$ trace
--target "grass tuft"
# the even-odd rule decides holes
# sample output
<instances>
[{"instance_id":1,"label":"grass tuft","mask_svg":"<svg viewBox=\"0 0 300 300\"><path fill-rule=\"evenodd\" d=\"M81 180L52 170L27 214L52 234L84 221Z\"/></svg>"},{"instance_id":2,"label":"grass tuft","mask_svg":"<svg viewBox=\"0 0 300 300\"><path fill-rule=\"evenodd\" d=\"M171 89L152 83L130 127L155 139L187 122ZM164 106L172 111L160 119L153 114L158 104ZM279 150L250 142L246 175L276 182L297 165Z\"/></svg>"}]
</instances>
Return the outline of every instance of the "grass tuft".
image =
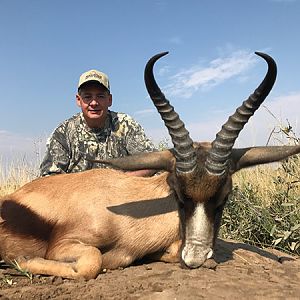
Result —
<instances>
[{"instance_id":1,"label":"grass tuft","mask_svg":"<svg viewBox=\"0 0 300 300\"><path fill-rule=\"evenodd\" d=\"M37 163L33 164L28 163L25 159L16 159L8 165L5 164L0 161L0 196L2 196L13 192L22 186L26 183L31 181L38 176L38 170Z\"/></svg>"}]
</instances>

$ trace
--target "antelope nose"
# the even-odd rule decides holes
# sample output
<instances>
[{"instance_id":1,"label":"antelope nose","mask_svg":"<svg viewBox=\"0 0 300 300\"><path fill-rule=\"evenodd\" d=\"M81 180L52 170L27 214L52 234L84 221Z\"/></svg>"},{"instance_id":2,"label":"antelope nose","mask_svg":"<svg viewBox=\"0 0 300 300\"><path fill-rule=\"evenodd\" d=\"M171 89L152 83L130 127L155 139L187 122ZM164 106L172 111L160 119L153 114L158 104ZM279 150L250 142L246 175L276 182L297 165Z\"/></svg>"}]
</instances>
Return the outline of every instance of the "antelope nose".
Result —
<instances>
[{"instance_id":1,"label":"antelope nose","mask_svg":"<svg viewBox=\"0 0 300 300\"><path fill-rule=\"evenodd\" d=\"M213 256L213 251L211 248L205 249L198 249L195 247L191 247L193 248L187 247L189 248L184 248L182 252L182 259L186 266L190 268L197 268L201 266L205 261Z\"/></svg>"}]
</instances>

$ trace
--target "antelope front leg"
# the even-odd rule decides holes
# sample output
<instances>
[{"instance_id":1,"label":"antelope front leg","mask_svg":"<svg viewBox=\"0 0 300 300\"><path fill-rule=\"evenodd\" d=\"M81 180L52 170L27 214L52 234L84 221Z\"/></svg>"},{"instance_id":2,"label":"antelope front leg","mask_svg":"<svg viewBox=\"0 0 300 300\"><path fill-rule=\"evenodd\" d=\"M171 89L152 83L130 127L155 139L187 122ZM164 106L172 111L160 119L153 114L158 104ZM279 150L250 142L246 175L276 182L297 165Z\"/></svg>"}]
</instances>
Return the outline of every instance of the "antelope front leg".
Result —
<instances>
[{"instance_id":1,"label":"antelope front leg","mask_svg":"<svg viewBox=\"0 0 300 300\"><path fill-rule=\"evenodd\" d=\"M183 241L179 240L177 241L172 243L166 250L159 252L154 253L147 256L150 259L156 261L160 261L170 263L175 263L180 262L180 250L182 242Z\"/></svg>"},{"instance_id":2,"label":"antelope front leg","mask_svg":"<svg viewBox=\"0 0 300 300\"><path fill-rule=\"evenodd\" d=\"M107 252L102 255L103 260L102 263L102 268L105 269L116 269L120 267L126 267L130 265L135 259L135 257L131 255L129 251L128 250L115 248Z\"/></svg>"},{"instance_id":3,"label":"antelope front leg","mask_svg":"<svg viewBox=\"0 0 300 300\"><path fill-rule=\"evenodd\" d=\"M97 248L78 243L69 243L67 244L61 244L47 253L46 258L32 258L27 260L25 259L17 260L17 262L21 268L28 271L33 274L38 274L60 276L64 278L74 279L83 278L87 280L95 278L100 273L102 265L102 256L100 252Z\"/></svg>"}]
</instances>

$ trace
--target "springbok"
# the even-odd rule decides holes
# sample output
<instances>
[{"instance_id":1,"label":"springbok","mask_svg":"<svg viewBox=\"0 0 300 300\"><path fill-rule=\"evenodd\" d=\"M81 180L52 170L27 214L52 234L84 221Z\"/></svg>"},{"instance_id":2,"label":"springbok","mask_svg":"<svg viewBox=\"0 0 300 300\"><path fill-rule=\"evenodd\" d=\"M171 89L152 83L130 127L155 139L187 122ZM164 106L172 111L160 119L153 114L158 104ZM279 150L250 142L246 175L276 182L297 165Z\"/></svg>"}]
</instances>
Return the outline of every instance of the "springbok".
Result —
<instances>
[{"instance_id":1,"label":"springbok","mask_svg":"<svg viewBox=\"0 0 300 300\"><path fill-rule=\"evenodd\" d=\"M174 147L170 150L141 154L119 159L100 161L116 168L129 170L148 169L165 170L161 174L149 178L133 177L114 169L95 169L79 173L57 175L37 179L25 185L15 192L2 198L0 202L0 256L8 263L18 263L20 267L34 274L54 275L69 278L95 278L105 267L110 269L127 266L137 259L147 256L167 262L181 261L188 268L197 268L213 255L213 248L220 224L223 209L232 187L232 174L240 169L251 166L280 160L300 152L300 146L256 147L240 149L233 149L233 145L241 130L272 89L276 76L276 64L270 56L262 53L256 53L268 62L268 71L263 81L255 91L236 111L223 126L212 143L193 143L183 123L157 85L153 73L154 62L167 53L161 53L150 59L145 68L145 81L148 92L169 131Z\"/></svg>"}]
</instances>

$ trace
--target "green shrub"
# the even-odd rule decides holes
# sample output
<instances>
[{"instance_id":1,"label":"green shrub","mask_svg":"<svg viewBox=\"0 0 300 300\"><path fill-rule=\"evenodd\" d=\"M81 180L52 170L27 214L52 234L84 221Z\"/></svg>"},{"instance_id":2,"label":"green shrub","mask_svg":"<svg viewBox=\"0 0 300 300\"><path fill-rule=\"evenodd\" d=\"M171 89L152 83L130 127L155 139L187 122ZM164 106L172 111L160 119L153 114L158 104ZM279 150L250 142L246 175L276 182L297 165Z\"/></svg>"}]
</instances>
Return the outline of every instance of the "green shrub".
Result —
<instances>
[{"instance_id":1,"label":"green shrub","mask_svg":"<svg viewBox=\"0 0 300 300\"><path fill-rule=\"evenodd\" d=\"M300 255L300 156L294 156L283 162L277 169L273 169L266 173L264 167L256 167L256 172L260 172L259 180L250 180L254 173L253 170L248 170L249 174L248 178L244 175L238 184L234 184L233 191L224 211L223 220L220 231L221 238L229 238L245 242L261 247L273 247L294 254ZM262 187L267 190L262 193Z\"/></svg>"}]
</instances>

